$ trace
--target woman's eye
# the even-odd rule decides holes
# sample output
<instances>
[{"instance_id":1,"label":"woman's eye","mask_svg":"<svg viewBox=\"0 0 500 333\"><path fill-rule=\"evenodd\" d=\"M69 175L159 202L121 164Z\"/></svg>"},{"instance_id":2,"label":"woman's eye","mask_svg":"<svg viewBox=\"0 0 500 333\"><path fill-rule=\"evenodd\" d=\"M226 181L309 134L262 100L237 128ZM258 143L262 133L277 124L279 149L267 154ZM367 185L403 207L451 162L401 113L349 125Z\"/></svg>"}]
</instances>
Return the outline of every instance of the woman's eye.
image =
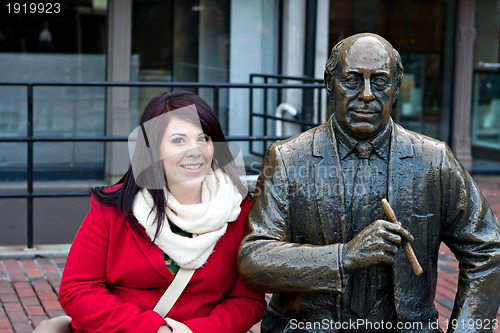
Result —
<instances>
[{"instance_id":1,"label":"woman's eye","mask_svg":"<svg viewBox=\"0 0 500 333\"><path fill-rule=\"evenodd\" d=\"M206 136L200 136L198 140L198 141L203 142L208 142L210 141L210 137L205 135Z\"/></svg>"},{"instance_id":2,"label":"woman's eye","mask_svg":"<svg viewBox=\"0 0 500 333\"><path fill-rule=\"evenodd\" d=\"M179 144L184 142L186 141L182 138L178 137L179 138L175 138L170 141L175 144Z\"/></svg>"}]
</instances>

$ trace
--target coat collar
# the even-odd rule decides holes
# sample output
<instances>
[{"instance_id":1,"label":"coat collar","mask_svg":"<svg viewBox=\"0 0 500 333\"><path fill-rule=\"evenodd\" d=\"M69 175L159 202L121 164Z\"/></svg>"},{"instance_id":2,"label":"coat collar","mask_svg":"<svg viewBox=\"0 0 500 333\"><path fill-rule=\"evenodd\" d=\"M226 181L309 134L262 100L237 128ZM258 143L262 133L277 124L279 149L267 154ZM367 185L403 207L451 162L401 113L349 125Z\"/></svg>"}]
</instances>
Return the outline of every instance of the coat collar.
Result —
<instances>
[{"instance_id":1,"label":"coat collar","mask_svg":"<svg viewBox=\"0 0 500 333\"><path fill-rule=\"evenodd\" d=\"M163 258L162 252L159 247L154 244L152 244L142 236L131 226L129 222L126 222L127 226L132 234L138 246L141 250L146 258L158 273L164 277L168 280L173 281L174 277L171 272L167 268ZM148 237L144 228L137 221L133 221L145 237Z\"/></svg>"},{"instance_id":2,"label":"coat collar","mask_svg":"<svg viewBox=\"0 0 500 333\"><path fill-rule=\"evenodd\" d=\"M389 146L391 139L390 135L392 131L393 123L392 119L389 119L389 121L384 129L374 137L367 140L359 140L353 137L343 130L336 119L332 116L332 127L337 139L339 155L341 160L345 159L348 155L352 154L355 150L357 145L361 142L366 142L370 144L373 148L373 152L377 154L381 159L387 160L389 151Z\"/></svg>"},{"instance_id":3,"label":"coat collar","mask_svg":"<svg viewBox=\"0 0 500 333\"><path fill-rule=\"evenodd\" d=\"M414 154L413 142L408 132L401 126L393 122L393 128L391 136L391 157L394 158L404 159L405 158L413 158Z\"/></svg>"},{"instance_id":4,"label":"coat collar","mask_svg":"<svg viewBox=\"0 0 500 333\"><path fill-rule=\"evenodd\" d=\"M412 159L414 156L414 143L411 136L403 127L396 125L394 128L391 143L391 147L388 170L388 200L395 210L396 216L401 223L411 232L411 224L413 212L414 200L413 196L414 180L414 173Z\"/></svg>"},{"instance_id":5,"label":"coat collar","mask_svg":"<svg viewBox=\"0 0 500 333\"><path fill-rule=\"evenodd\" d=\"M318 158L314 166L314 180L316 192L316 202L321 222L324 240L325 244L330 244L338 242L347 242L347 236L345 219L344 190L344 184L337 143L332 125L332 117L328 121L316 128L313 138L312 155ZM339 224L332 223L332 216L339 216Z\"/></svg>"},{"instance_id":6,"label":"coat collar","mask_svg":"<svg viewBox=\"0 0 500 333\"><path fill-rule=\"evenodd\" d=\"M333 128L332 117L327 121L318 127L314 133L312 151L312 155L318 157L332 156L332 147L334 155L339 156L337 144L337 140L335 136ZM391 133L391 152L390 154L392 158L399 158L401 159L414 157L414 153L410 136L406 130L401 126L393 122L393 127Z\"/></svg>"},{"instance_id":7,"label":"coat collar","mask_svg":"<svg viewBox=\"0 0 500 333\"><path fill-rule=\"evenodd\" d=\"M334 148L334 152L338 156L338 151L335 136L333 131L332 122L332 116L326 122L316 128L316 131L314 132L312 150L312 155L318 157L323 157L331 155L332 147Z\"/></svg>"}]
</instances>

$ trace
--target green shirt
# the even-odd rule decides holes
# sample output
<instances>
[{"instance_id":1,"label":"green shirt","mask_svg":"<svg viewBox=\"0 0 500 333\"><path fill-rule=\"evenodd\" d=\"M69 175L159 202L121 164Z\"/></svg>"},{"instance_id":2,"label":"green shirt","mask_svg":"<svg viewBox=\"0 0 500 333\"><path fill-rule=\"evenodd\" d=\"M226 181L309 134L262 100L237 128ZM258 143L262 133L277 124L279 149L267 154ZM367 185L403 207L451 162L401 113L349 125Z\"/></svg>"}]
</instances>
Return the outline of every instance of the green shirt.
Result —
<instances>
[{"instance_id":1,"label":"green shirt","mask_svg":"<svg viewBox=\"0 0 500 333\"><path fill-rule=\"evenodd\" d=\"M166 265L170 272L175 276L179 270L180 267L165 253L163 252L163 258ZM176 226L175 225L171 225L171 229L174 233L182 236L191 238L193 234L184 231Z\"/></svg>"}]
</instances>

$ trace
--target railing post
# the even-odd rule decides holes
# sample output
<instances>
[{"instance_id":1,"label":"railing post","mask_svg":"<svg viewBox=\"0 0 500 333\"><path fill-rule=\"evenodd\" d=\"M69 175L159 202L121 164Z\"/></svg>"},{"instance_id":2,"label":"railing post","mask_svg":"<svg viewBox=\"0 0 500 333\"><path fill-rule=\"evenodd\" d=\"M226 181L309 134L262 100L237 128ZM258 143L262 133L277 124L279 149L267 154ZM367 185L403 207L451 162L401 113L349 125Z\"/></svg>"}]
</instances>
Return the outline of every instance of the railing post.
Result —
<instances>
[{"instance_id":1,"label":"railing post","mask_svg":"<svg viewBox=\"0 0 500 333\"><path fill-rule=\"evenodd\" d=\"M214 85L213 90L213 96L214 110L213 110L217 117L218 119L219 117L219 87L216 85Z\"/></svg>"},{"instance_id":2,"label":"railing post","mask_svg":"<svg viewBox=\"0 0 500 333\"><path fill-rule=\"evenodd\" d=\"M268 103L268 89L264 89L264 103L263 107L264 113L263 132L265 136L267 132L268 134L268 109L267 111ZM262 144L262 152L265 154L266 151L267 141L263 141ZM268 76L264 76L264 84L268 85Z\"/></svg>"},{"instance_id":3,"label":"railing post","mask_svg":"<svg viewBox=\"0 0 500 333\"><path fill-rule=\"evenodd\" d=\"M33 183L34 179L33 174L34 165L33 156L33 136L34 132L33 127L33 84L29 83L27 86L27 96L28 100L27 109L27 134L28 138L27 143L27 210L27 245L29 249L33 248L33 236L34 232L33 213Z\"/></svg>"},{"instance_id":4,"label":"railing post","mask_svg":"<svg viewBox=\"0 0 500 333\"><path fill-rule=\"evenodd\" d=\"M249 91L249 136L253 136L253 91L253 87L250 86ZM250 153L254 154L253 145L253 140L249 142ZM250 84L254 84L253 83L254 74L250 74Z\"/></svg>"}]
</instances>

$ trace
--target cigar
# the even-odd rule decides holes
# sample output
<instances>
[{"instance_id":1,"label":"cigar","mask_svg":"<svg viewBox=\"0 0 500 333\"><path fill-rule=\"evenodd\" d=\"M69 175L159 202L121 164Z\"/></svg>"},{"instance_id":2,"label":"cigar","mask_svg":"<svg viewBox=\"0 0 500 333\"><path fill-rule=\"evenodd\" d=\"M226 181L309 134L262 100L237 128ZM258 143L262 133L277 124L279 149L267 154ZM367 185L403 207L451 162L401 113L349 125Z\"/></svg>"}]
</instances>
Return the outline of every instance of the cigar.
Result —
<instances>
[{"instance_id":1,"label":"cigar","mask_svg":"<svg viewBox=\"0 0 500 333\"><path fill-rule=\"evenodd\" d=\"M402 240L402 246L408 260L410 264L415 275L418 276L422 274L423 270L419 263L417 258L410 244L406 240ZM387 217L390 222L395 223L400 225L402 224L398 221L392 208L388 201L384 197L382 200L382 205L385 213Z\"/></svg>"}]
</instances>

